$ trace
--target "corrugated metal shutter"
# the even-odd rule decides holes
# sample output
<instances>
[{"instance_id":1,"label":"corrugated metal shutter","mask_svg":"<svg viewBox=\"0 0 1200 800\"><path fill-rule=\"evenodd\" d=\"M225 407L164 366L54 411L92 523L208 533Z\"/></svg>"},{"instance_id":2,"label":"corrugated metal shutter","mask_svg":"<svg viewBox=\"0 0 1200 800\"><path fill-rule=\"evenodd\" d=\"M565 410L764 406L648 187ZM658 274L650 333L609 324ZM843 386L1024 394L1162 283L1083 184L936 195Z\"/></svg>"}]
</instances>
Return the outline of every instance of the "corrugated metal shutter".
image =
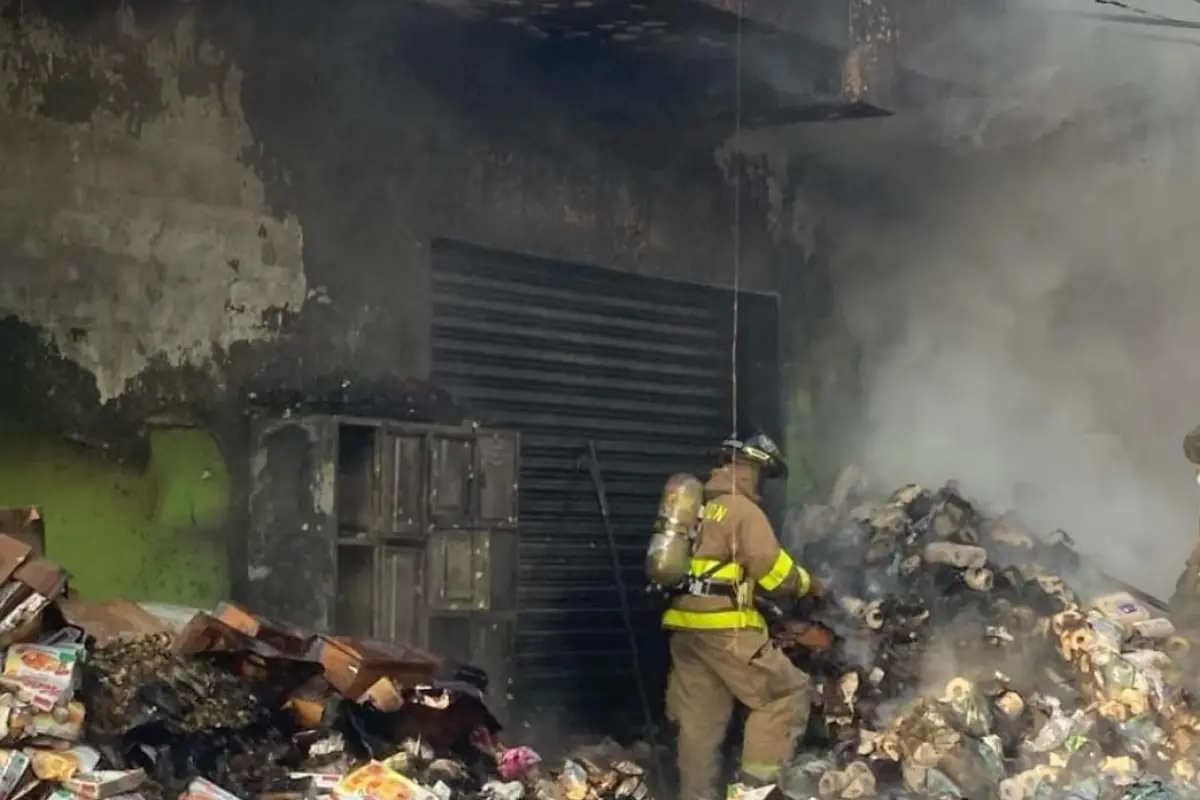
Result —
<instances>
[{"instance_id":1,"label":"corrugated metal shutter","mask_svg":"<svg viewBox=\"0 0 1200 800\"><path fill-rule=\"evenodd\" d=\"M614 714L625 711L634 722L638 708L632 661L593 483L578 462L594 439L600 457L623 570L653 697L660 698L666 657L654 602L646 594L641 564L662 481L678 469L701 472L710 466L715 445L730 432L730 294L725 291L582 266L496 253L456 243L438 242L433 254L433 379L480 421L521 432L519 616L512 706L544 729L548 718L537 711L546 707L568 728L617 725Z\"/></svg>"}]
</instances>

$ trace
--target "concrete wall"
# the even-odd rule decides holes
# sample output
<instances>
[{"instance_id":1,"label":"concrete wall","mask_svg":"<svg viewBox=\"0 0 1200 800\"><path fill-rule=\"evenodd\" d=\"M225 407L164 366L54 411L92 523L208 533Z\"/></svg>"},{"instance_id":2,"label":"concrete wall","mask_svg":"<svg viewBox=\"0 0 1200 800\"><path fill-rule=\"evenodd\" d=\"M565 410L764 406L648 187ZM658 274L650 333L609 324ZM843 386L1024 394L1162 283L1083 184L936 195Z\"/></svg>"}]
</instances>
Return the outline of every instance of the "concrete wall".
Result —
<instances>
[{"instance_id":1,"label":"concrete wall","mask_svg":"<svg viewBox=\"0 0 1200 800\"><path fill-rule=\"evenodd\" d=\"M114 35L76 35L34 13L0 27L0 232L4 279L0 286L0 309L40 329L62 354L92 375L99 402L110 402L151 365L208 367L215 352L274 336L268 311L298 310L306 298L300 226L294 215L271 216L266 210L264 185L241 156L254 140L241 109L242 73L224 55L196 37L196 9L181 13L171 26L155 31L140 28L128 6L110 21Z\"/></svg>"},{"instance_id":2,"label":"concrete wall","mask_svg":"<svg viewBox=\"0 0 1200 800\"><path fill-rule=\"evenodd\" d=\"M537 72L517 44L417 4L351 2L332 14L323 6L97 3L82 17L29 1L0 15L0 319L0 369L15 387L0 402L0 415L47 433L0 452L0 501L44 504L51 552L75 571L85 595L127 594L177 602L208 602L228 590L230 567L221 558L238 559L238 526L164 519L154 497L158 487L197 481L211 449L192 441L185 457L157 467L143 423L156 413L210 432L234 482L231 497L203 486L183 493L205 508L240 507L246 437L241 415L251 394L286 386L312 396L349 380L347 393L427 375L429 364L429 244L436 236L640 273L727 285L733 282L731 173L747 182L741 286L774 291L809 258L791 230L768 224L768 182L679 140L630 138L596 126L565 98L587 93L521 89ZM139 577L123 583L108 555L127 545ZM811 292L784 306L802 316ZM804 347L799 327L785 346ZM60 444L65 432L86 449Z\"/></svg>"}]
</instances>

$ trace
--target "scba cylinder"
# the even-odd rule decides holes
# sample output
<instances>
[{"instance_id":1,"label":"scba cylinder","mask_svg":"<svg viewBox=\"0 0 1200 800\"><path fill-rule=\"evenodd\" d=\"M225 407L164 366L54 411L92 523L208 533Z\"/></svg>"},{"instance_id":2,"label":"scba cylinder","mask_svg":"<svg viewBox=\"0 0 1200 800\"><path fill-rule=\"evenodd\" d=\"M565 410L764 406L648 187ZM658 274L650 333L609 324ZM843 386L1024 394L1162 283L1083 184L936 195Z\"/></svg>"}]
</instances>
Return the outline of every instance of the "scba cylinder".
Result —
<instances>
[{"instance_id":1,"label":"scba cylinder","mask_svg":"<svg viewBox=\"0 0 1200 800\"><path fill-rule=\"evenodd\" d=\"M647 578L654 586L669 587L677 585L687 576L691 555L694 536L704 502L703 484L693 475L686 473L678 473L668 478L661 495L658 513L647 551L645 566Z\"/></svg>"}]
</instances>

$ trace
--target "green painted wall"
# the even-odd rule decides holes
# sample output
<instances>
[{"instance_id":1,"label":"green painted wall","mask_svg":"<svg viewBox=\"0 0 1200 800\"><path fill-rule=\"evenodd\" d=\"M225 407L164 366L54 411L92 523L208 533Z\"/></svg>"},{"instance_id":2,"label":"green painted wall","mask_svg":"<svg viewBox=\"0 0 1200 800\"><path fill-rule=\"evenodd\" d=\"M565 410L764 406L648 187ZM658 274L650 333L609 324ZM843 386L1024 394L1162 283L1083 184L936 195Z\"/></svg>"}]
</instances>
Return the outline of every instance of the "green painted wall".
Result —
<instances>
[{"instance_id":1,"label":"green painted wall","mask_svg":"<svg viewBox=\"0 0 1200 800\"><path fill-rule=\"evenodd\" d=\"M4 431L0 439L0 507L37 505L43 510L48 555L71 572L73 586L85 600L123 598L206 607L228 597L229 579L224 539L214 528L222 522L229 505L229 477L213 437L197 429L165 428L151 432L151 458L143 472L128 470L55 437L22 431Z\"/></svg>"}]
</instances>

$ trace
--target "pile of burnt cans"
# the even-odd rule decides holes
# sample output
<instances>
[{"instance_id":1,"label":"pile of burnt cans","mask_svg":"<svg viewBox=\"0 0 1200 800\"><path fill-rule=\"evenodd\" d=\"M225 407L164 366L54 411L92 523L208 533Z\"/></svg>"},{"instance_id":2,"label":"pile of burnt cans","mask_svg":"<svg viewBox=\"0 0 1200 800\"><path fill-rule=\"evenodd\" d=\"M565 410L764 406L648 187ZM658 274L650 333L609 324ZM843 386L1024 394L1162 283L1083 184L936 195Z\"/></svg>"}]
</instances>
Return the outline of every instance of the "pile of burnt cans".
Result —
<instances>
[{"instance_id":1,"label":"pile of burnt cans","mask_svg":"<svg viewBox=\"0 0 1200 800\"><path fill-rule=\"evenodd\" d=\"M506 748L498 741L499 724L485 705L486 674L421 651L381 643L305 633L264 619L234 604L224 604L173 625L132 602L85 604L69 598L66 573L40 555L40 544L18 535L0 534L0 732L0 800L140 800L191 797L215 800L261 797L284 800L329 796L341 800L456 800L463 798L566 800L642 800L648 796L641 767L618 758L579 758L551 771L529 747Z\"/></svg>"},{"instance_id":2,"label":"pile of burnt cans","mask_svg":"<svg viewBox=\"0 0 1200 800\"><path fill-rule=\"evenodd\" d=\"M1067 534L1034 535L1015 515L990 513L968 501L952 483L934 492L909 484L878 503L864 502L844 491L833 505L808 509L801 522L807 541L798 556L832 587L826 606L810 613L835 635L834 644L820 653L781 641L796 663L814 674L817 704L802 753L785 773L780 788L794 798L919 797L1020 800L1027 798L1200 798L1200 704L1196 699L1196 651L1149 598L1116 586L1080 558Z\"/></svg>"}]
</instances>

